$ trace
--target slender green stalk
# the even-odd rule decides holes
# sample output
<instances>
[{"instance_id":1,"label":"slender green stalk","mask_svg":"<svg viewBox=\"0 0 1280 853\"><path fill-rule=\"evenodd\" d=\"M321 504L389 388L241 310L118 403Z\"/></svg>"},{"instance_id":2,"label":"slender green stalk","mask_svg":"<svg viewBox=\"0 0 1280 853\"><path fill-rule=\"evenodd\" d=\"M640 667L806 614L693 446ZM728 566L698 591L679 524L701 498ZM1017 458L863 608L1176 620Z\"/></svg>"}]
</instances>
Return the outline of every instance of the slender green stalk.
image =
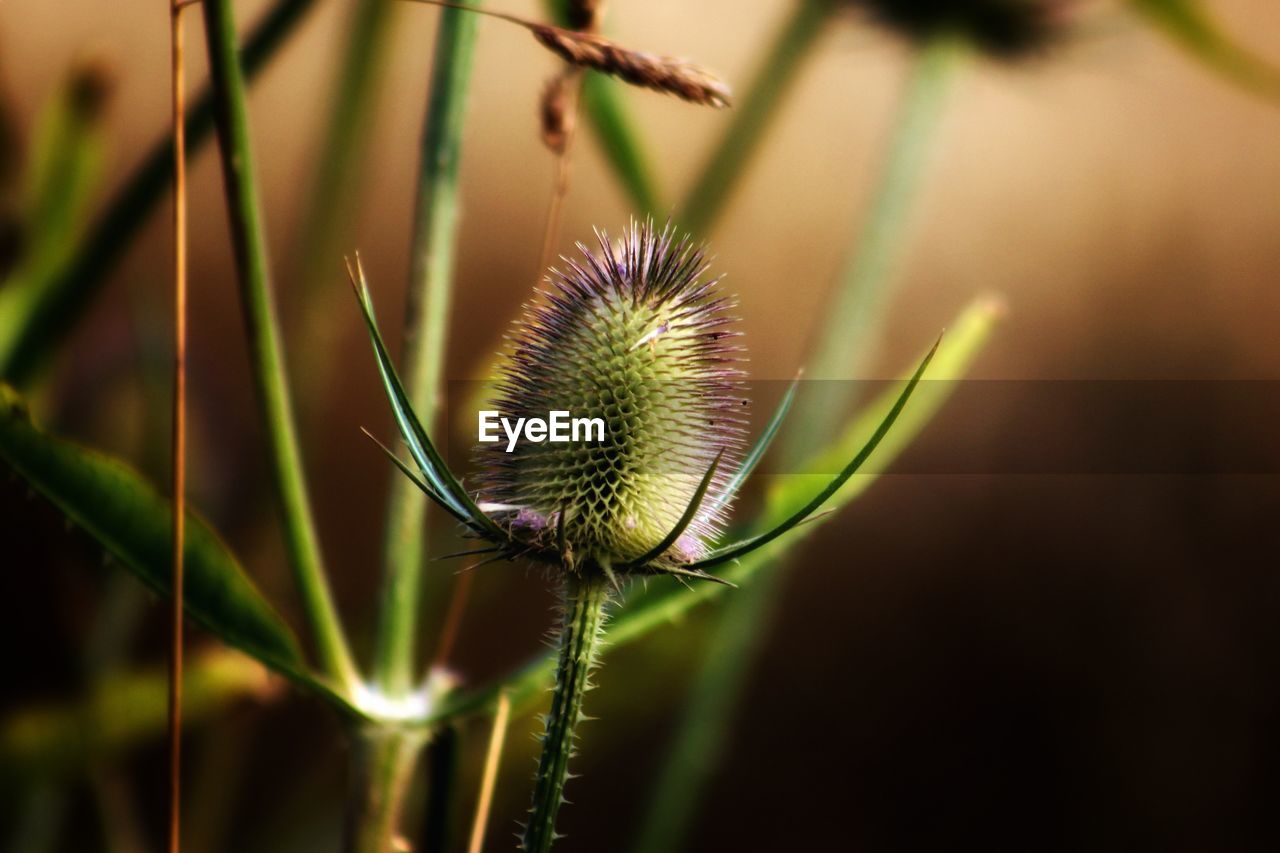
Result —
<instances>
[{"instance_id":1,"label":"slender green stalk","mask_svg":"<svg viewBox=\"0 0 1280 853\"><path fill-rule=\"evenodd\" d=\"M608 598L608 584L602 575L584 577L570 573L566 579L564 611L558 664L551 706L548 714L529 818L522 840L522 849L527 853L547 853L556 837L554 826L568 774L568 763L574 752L574 730L581 717L583 697L589 686L590 672L594 666L605 619L605 608Z\"/></svg>"},{"instance_id":2,"label":"slender green stalk","mask_svg":"<svg viewBox=\"0 0 1280 853\"><path fill-rule=\"evenodd\" d=\"M757 149L803 64L835 7L831 0L798 0L789 16L779 28L763 62L750 85L747 94L733 110L733 118L714 150L704 163L682 206L681 223L692 233L705 234L715 223L737 185L738 179Z\"/></svg>"},{"instance_id":3,"label":"slender green stalk","mask_svg":"<svg viewBox=\"0 0 1280 853\"><path fill-rule=\"evenodd\" d=\"M681 849L705 793L719 767L731 734L735 711L769 629L773 597L779 592L781 572L763 571L728 598L734 618L720 618L702 653L703 664L694 676L679 725L651 790L650 798L633 850L637 853L671 853Z\"/></svg>"},{"instance_id":4,"label":"slender green stalk","mask_svg":"<svg viewBox=\"0 0 1280 853\"><path fill-rule=\"evenodd\" d=\"M919 48L911 68L868 212L852 243L852 252L835 288L825 324L819 332L807 368L809 379L825 380L846 379L861 370L880 343L876 331L880 326L887 294L907 236L917 190L934 148L933 137L944 111L947 93L965 49L962 43L943 36ZM853 382L830 383L821 398L801 398L792 437L786 447L786 456L794 462L834 432L843 421L853 397Z\"/></svg>"},{"instance_id":5,"label":"slender green stalk","mask_svg":"<svg viewBox=\"0 0 1280 853\"><path fill-rule=\"evenodd\" d=\"M626 87L604 75L588 71L583 81L582 102L592 130L600 144L602 153L629 196L638 215L660 215L665 208L654 177L650 159L637 133L634 122L624 106L622 94Z\"/></svg>"},{"instance_id":6,"label":"slender green stalk","mask_svg":"<svg viewBox=\"0 0 1280 853\"><path fill-rule=\"evenodd\" d=\"M23 307L23 318L12 325L13 340L1 342L0 376L17 385L28 384L81 315L93 304L93 297L167 191L173 174L172 134L166 134L152 145L144 159L105 207L72 259L39 291L41 296ZM252 31L240 56L246 78L255 77L294 31L317 0L278 0ZM212 133L214 109L212 92L202 92L188 110L186 128L189 155L197 151Z\"/></svg>"},{"instance_id":7,"label":"slender green stalk","mask_svg":"<svg viewBox=\"0 0 1280 853\"><path fill-rule=\"evenodd\" d=\"M938 41L921 49L910 77L877 192L853 260L840 281L835 308L819 337L813 375L830 379L856 368L873 348L880 309L905 232L911 203L929 154L959 47L955 43ZM680 724L661 769L635 850L639 853L680 850L694 814L722 754L740 696L758 656L761 638L768 633L787 561L782 553L764 564L749 586L730 598L716 620ZM851 396L834 387L810 404L806 413L793 419L783 446L788 457L797 462L812 455L842 420Z\"/></svg>"},{"instance_id":8,"label":"slender green stalk","mask_svg":"<svg viewBox=\"0 0 1280 853\"><path fill-rule=\"evenodd\" d=\"M213 97L229 219L256 389L270 446L272 473L281 502L285 542L304 610L311 627L325 673L349 688L357 682L357 673L341 627L324 572L301 461L269 273L267 251L254 170L244 86L235 40L236 28L231 0L204 0L203 7Z\"/></svg>"},{"instance_id":9,"label":"slender green stalk","mask_svg":"<svg viewBox=\"0 0 1280 853\"><path fill-rule=\"evenodd\" d=\"M442 397L444 361L459 220L458 181L467 98L479 17L463 10L445 8L440 13L422 144L402 361L402 371L411 403L428 431L438 419ZM375 662L375 678L384 690L394 694L409 691L414 683L414 656L426 531L424 520L426 498L407 477L394 476L392 482L384 544L385 550L381 610Z\"/></svg>"},{"instance_id":10,"label":"slender green stalk","mask_svg":"<svg viewBox=\"0 0 1280 853\"><path fill-rule=\"evenodd\" d=\"M335 277L341 275L344 246L349 246L358 187L365 172L365 153L368 147L370 123L377 106L397 0L359 0L351 7L342 55L333 78L326 129L298 243L302 266L301 283L309 309L298 318L304 360L310 367L303 379L311 388L331 380L343 351L334 342L339 325L334 320L349 316L350 296L342 287L332 287Z\"/></svg>"},{"instance_id":11,"label":"slender green stalk","mask_svg":"<svg viewBox=\"0 0 1280 853\"><path fill-rule=\"evenodd\" d=\"M344 845L344 853L389 853L399 848L400 819L405 797L419 756L426 741L424 733L391 728L375 727L357 734L348 794L348 820Z\"/></svg>"}]
</instances>

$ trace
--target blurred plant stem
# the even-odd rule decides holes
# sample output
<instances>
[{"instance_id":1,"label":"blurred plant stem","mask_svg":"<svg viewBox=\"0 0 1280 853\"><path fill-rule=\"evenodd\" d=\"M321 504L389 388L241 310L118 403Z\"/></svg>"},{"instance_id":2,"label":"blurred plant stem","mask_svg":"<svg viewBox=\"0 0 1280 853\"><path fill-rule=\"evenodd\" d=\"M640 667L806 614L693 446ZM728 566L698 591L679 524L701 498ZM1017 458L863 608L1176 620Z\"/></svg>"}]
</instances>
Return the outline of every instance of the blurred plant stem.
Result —
<instances>
[{"instance_id":1,"label":"blurred plant stem","mask_svg":"<svg viewBox=\"0 0 1280 853\"><path fill-rule=\"evenodd\" d=\"M359 732L355 738L349 793L347 834L344 847L345 853L390 853L406 848L399 832L400 814L417 759L426 741L425 732L378 726Z\"/></svg>"},{"instance_id":2,"label":"blurred plant stem","mask_svg":"<svg viewBox=\"0 0 1280 853\"><path fill-rule=\"evenodd\" d=\"M850 261L835 289L833 307L819 333L809 369L810 378L833 380L857 372L878 343L873 337L881 324L881 305L906 233L911 203L931 149L930 142L945 105L945 94L962 50L957 42L937 40L923 47L914 59L873 200ZM681 848L730 735L734 713L774 617L787 559L781 557L764 565L751 584L738 591L713 618L713 628L679 724L658 775L634 850L638 853L668 853ZM783 454L793 466L813 457L813 448L825 446L840 424L851 401L850 382L827 382L820 398L800 396L801 411L790 420L783 441Z\"/></svg>"},{"instance_id":3,"label":"blurred plant stem","mask_svg":"<svg viewBox=\"0 0 1280 853\"><path fill-rule=\"evenodd\" d=\"M83 63L73 69L39 113L24 174L23 196L17 220L23 239L17 241L16 255L0 264L0 374L6 378L11 372L25 336L51 295L52 284L70 263L73 247L81 235L93 195L99 183L104 149L102 119L111 88L110 75L99 63ZM11 269L3 268L11 260Z\"/></svg>"},{"instance_id":4,"label":"blurred plant stem","mask_svg":"<svg viewBox=\"0 0 1280 853\"><path fill-rule=\"evenodd\" d=\"M732 119L715 148L700 169L699 175L682 204L681 225L693 234L703 235L713 227L738 184L741 175L759 146L817 39L835 8L831 0L799 0L793 6L791 14L780 26L744 97L732 112Z\"/></svg>"},{"instance_id":5,"label":"blurred plant stem","mask_svg":"<svg viewBox=\"0 0 1280 853\"><path fill-rule=\"evenodd\" d=\"M1280 67L1256 55L1226 35L1200 0L1127 0L1129 6L1175 43L1209 68L1236 85L1275 102L1280 101Z\"/></svg>"},{"instance_id":6,"label":"blurred plant stem","mask_svg":"<svg viewBox=\"0 0 1280 853\"><path fill-rule=\"evenodd\" d=\"M458 179L469 84L479 17L458 9L440 9L420 158L417 201L413 231L410 281L407 293L401 363L408 396L427 429L433 429L440 412L459 222ZM422 566L426 547L425 497L408 477L392 476L384 542L384 562L374 668L375 681L390 695L406 695L413 687Z\"/></svg>"},{"instance_id":7,"label":"blurred plant stem","mask_svg":"<svg viewBox=\"0 0 1280 853\"><path fill-rule=\"evenodd\" d=\"M167 133L153 144L144 158L97 217L84 240L76 246L71 258L38 287L40 296L24 306L17 320L5 323L0 342L0 376L17 385L29 384L77 321L93 303L93 297L168 190L172 175L172 135ZM263 69L317 0L278 0L249 34L241 58L245 75L251 79ZM212 133L214 117L213 93L205 91L191 103L186 124L189 154L194 154Z\"/></svg>"},{"instance_id":8,"label":"blurred plant stem","mask_svg":"<svg viewBox=\"0 0 1280 853\"><path fill-rule=\"evenodd\" d=\"M36 780L56 778L77 769L85 768L142 742L151 742L165 728L166 714L167 674L161 669L131 671L104 671L90 686L88 695L67 704L26 707L0 720L0 788L12 783L29 784ZM210 719L234 701L250 695L266 696L280 684L271 682L264 667L239 652L217 648L194 656L184 674L188 727Z\"/></svg>"},{"instance_id":9,"label":"blurred plant stem","mask_svg":"<svg viewBox=\"0 0 1280 853\"><path fill-rule=\"evenodd\" d=\"M895 278L897 264L909 233L914 200L934 150L933 139L945 109L949 87L968 50L962 42L948 38L936 38L916 51L866 215L857 228L846 263L830 295L824 323L818 330L806 366L807 380L846 380L824 383L822 397L800 394L797 414L783 444L784 457L793 465L825 442L844 421L854 398L854 381L878 349L887 294Z\"/></svg>"},{"instance_id":10,"label":"blurred plant stem","mask_svg":"<svg viewBox=\"0 0 1280 853\"><path fill-rule=\"evenodd\" d=\"M342 351L336 345L337 319L348 315L350 296L345 288L330 286L342 276L343 247L350 245L359 192L358 188L367 166L365 155L372 137L371 127L379 99L379 92L389 54L388 44L398 0L358 0L350 9L341 59L331 85L328 114L315 177L309 191L304 221L297 244L297 255L301 260L301 283L307 307L296 320L302 328L297 338L304 347L303 361L309 365L304 381L316 392L335 375ZM307 392L300 398L313 409L325 395Z\"/></svg>"},{"instance_id":11,"label":"blurred plant stem","mask_svg":"<svg viewBox=\"0 0 1280 853\"><path fill-rule=\"evenodd\" d=\"M243 79L236 44L236 30L231 0L204 0L203 9L215 119L222 161L224 184L242 306L249 342L254 382L269 443L272 473L281 503L286 550L324 673L350 692L358 681L358 674L339 621L325 574L306 488L273 295L251 145Z\"/></svg>"}]
</instances>

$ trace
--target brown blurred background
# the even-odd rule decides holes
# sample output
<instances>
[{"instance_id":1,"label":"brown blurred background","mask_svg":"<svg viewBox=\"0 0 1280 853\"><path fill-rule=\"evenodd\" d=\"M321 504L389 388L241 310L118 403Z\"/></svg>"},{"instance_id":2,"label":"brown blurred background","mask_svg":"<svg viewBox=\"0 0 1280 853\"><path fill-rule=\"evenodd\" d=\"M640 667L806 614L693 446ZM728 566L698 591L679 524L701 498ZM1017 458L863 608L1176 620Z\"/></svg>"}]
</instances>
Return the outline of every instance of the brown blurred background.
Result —
<instances>
[{"instance_id":1,"label":"brown blurred background","mask_svg":"<svg viewBox=\"0 0 1280 853\"><path fill-rule=\"evenodd\" d=\"M746 702L689 850L924 850L978 843L990 849L1274 850L1280 770L1280 600L1276 415L1247 425L1203 411L1191 430L1127 404L1122 382L1102 406L1071 406L1016 435L1001 426L1008 410L946 410L913 448L908 473L888 476L804 548ZM1275 380L1280 374L1280 109L1221 81L1132 19L1104 5L1087 28L1052 53L1015 67L981 64L958 80L925 182L875 376L892 376L978 292L1001 293L1010 309L973 376L1001 380ZM905 70L903 46L851 15L830 27L711 240L717 267L741 298L753 379L786 379L796 370L862 213ZM331 0L317 10L253 88L251 104L276 280L289 321L311 483L339 599L363 648L369 642L384 486L391 472L358 429L389 430L384 405L354 307L345 297L303 302L295 286L307 248L296 245L348 4ZM464 155L460 262L447 375L464 379L479 368L533 284L552 166L536 135L535 102L553 62L518 28L483 22ZM271 518L235 293L215 150L196 158L192 183L194 499L222 528L266 591L296 617ZM127 456L162 477L167 398L162 377L169 260L165 215L155 215L61 360L42 411L60 431ZM312 704L289 696L238 707L191 736L192 767L220 753L235 754L223 810L202 849L335 850L344 748L338 727ZM101 56L114 68L108 192L167 123L167 21L156 3L2 1L0 5L0 86L23 126L78 57ZM564 851L627 849L706 621L701 616L620 654L603 672L576 782L563 815ZM93 603L107 584L92 549L13 483L0 485L0 521L11 556L0 579L0 624L12 701L76 695L75 659ZM399 7L386 84L369 128L369 171L336 252L360 248L390 324L405 283L417 152L436 10ZM609 28L633 46L696 58L742 89L787 0L613 0ZM466 678L490 676L536 651L552 599L537 574L503 566L481 574L456 663ZM676 200L729 116L639 91L628 94L667 198ZM1212 463L1172 464L1171 473L1001 470L999 440L1062 448L1066 461L1115 454L1158 436L1175 462L1245 442L1253 470L1216 471ZM583 139L565 212L564 249L597 225L618 230L631 211L590 142ZM127 789L142 838L158 838L163 786L158 745L94 771ZM1280 62L1280 5L1264 0L1208 3L1234 37ZM490 846L500 850L528 795L531 720L515 726ZM66 850L96 849L94 800L74 791L65 803ZM310 376L302 354L324 326L337 346L338 376ZM163 618L157 611L130 649L133 659L160 661ZM993 460L990 472L939 473L956 454ZM464 778L483 744L484 727L463 730ZM191 16L191 74L204 78L198 16ZM536 4L512 0L501 7L538 18ZM246 25L266 3L236 4ZM1082 447L1080 435L1112 437L1105 447ZM1262 381L1237 392L1276 396Z\"/></svg>"}]
</instances>

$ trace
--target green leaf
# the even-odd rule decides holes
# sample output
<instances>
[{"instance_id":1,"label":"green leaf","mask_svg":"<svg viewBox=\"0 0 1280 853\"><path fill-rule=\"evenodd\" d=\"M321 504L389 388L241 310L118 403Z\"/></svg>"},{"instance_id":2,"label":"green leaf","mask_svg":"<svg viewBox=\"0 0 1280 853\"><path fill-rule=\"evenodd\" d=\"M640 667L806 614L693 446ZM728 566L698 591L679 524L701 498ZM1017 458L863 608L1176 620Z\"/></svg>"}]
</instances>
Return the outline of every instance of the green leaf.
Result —
<instances>
[{"instance_id":1,"label":"green leaf","mask_svg":"<svg viewBox=\"0 0 1280 853\"><path fill-rule=\"evenodd\" d=\"M27 237L11 273L0 288L0 365L6 365L29 319L46 297L46 291L67 266L85 225L91 199L101 176L104 144L101 119L109 85L104 71L94 64L74 69L40 113L31 144L32 153L23 175L24 195L21 214L22 228Z\"/></svg>"},{"instance_id":2,"label":"green leaf","mask_svg":"<svg viewBox=\"0 0 1280 853\"><path fill-rule=\"evenodd\" d=\"M1209 15L1198 0L1128 0L1131 7L1174 41L1212 69L1245 88L1274 99L1280 98L1280 69L1252 53L1229 38Z\"/></svg>"},{"instance_id":3,"label":"green leaf","mask_svg":"<svg viewBox=\"0 0 1280 853\"><path fill-rule=\"evenodd\" d=\"M84 694L55 703L42 702L18 708L0 720L0 785L31 785L35 780L68 774L143 743L158 741L166 730L168 673L163 667L108 674L95 682ZM213 648L194 655L183 671L183 714L184 728L204 723L235 702L250 696L265 697L277 687L260 664L239 653L225 648Z\"/></svg>"},{"instance_id":4,"label":"green leaf","mask_svg":"<svg viewBox=\"0 0 1280 853\"><path fill-rule=\"evenodd\" d=\"M713 513L727 502L732 500L767 452L771 444L792 406L800 381L800 376L796 376L788 387L768 424L742 463L729 480L721 494L714 503L710 505L708 512Z\"/></svg>"},{"instance_id":5,"label":"green leaf","mask_svg":"<svg viewBox=\"0 0 1280 853\"><path fill-rule=\"evenodd\" d=\"M10 387L0 384L0 459L154 591L167 596L171 589L171 504L136 472L118 460L44 433L32 423L21 398ZM261 594L225 544L201 517L189 512L185 556L185 610L190 617L223 640L293 680L348 708L348 704L308 670L294 633Z\"/></svg>"},{"instance_id":6,"label":"green leaf","mask_svg":"<svg viewBox=\"0 0 1280 853\"><path fill-rule=\"evenodd\" d=\"M435 447L413 408L378 327L365 273L357 256L355 269L348 270L370 337L381 379L398 428L422 474L434 491L427 491L428 495L447 502L446 508L476 532L491 539L501 541L507 539L507 534L482 512L451 471Z\"/></svg>"},{"instance_id":7,"label":"green leaf","mask_svg":"<svg viewBox=\"0 0 1280 853\"><path fill-rule=\"evenodd\" d=\"M903 411L936 353L940 339L922 359L911 377L865 441L860 442L852 457L843 467L838 474L807 500L801 499L796 506L766 532L734 544L717 549L706 558L690 564L690 568L704 568L735 560L761 548L785 534L812 517L865 463L888 434Z\"/></svg>"}]
</instances>

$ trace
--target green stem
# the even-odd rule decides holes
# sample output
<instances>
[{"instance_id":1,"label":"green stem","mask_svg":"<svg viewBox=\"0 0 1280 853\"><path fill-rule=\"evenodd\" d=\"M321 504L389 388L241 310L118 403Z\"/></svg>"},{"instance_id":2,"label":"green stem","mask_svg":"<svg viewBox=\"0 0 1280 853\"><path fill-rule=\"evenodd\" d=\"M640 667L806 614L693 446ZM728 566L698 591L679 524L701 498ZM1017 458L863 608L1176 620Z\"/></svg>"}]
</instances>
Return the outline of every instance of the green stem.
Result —
<instances>
[{"instance_id":1,"label":"green stem","mask_svg":"<svg viewBox=\"0 0 1280 853\"><path fill-rule=\"evenodd\" d=\"M0 376L17 385L27 384L79 318L93 303L93 297L167 191L172 181L172 135L167 133L150 147L148 154L106 206L72 259L40 290L40 298L23 307L23 316L12 324L14 339L0 344L5 354L0 363ZM317 0L279 0L248 36L241 58L245 76L251 80L263 69ZM186 129L189 156L194 154L208 139L213 129L213 94L206 90L189 107Z\"/></svg>"},{"instance_id":2,"label":"green stem","mask_svg":"<svg viewBox=\"0 0 1280 853\"><path fill-rule=\"evenodd\" d=\"M529 819L522 840L522 849L527 853L547 853L556 837L554 827L556 816L563 799L563 789L568 776L568 763L573 753L574 730L581 717L583 697L589 686L589 675L594 666L605 620L605 608L608 598L608 584L603 575L584 577L570 573L566 581L564 611L557 671L550 710L547 716Z\"/></svg>"},{"instance_id":3,"label":"green stem","mask_svg":"<svg viewBox=\"0 0 1280 853\"><path fill-rule=\"evenodd\" d=\"M331 86L330 109L314 181L309 194L304 222L297 245L302 259L301 291L309 308L296 320L302 331L298 338L305 348L303 361L311 367L302 381L318 390L336 374L342 352L336 341L340 320L350 314L350 293L344 288L332 286L335 275L340 275L344 247L349 247L359 198L358 188L366 168L364 155L370 139L369 126L378 104L379 85L385 68L396 0L357 0L344 29L348 37Z\"/></svg>"},{"instance_id":4,"label":"green stem","mask_svg":"<svg viewBox=\"0 0 1280 853\"><path fill-rule=\"evenodd\" d=\"M652 167L630 114L626 111L622 97L625 87L608 77L594 72L588 72L584 77L582 93L583 107L604 156L629 196L636 212L641 215L661 215L665 208L654 179Z\"/></svg>"},{"instance_id":5,"label":"green stem","mask_svg":"<svg viewBox=\"0 0 1280 853\"><path fill-rule=\"evenodd\" d=\"M357 682L357 673L340 624L324 572L320 551L307 495L270 280L265 239L253 163L244 86L235 40L236 30L231 0L205 0L203 5L210 74L228 210L243 311L249 340L254 382L270 447L272 473L281 503L286 548L325 673L349 688Z\"/></svg>"},{"instance_id":6,"label":"green stem","mask_svg":"<svg viewBox=\"0 0 1280 853\"><path fill-rule=\"evenodd\" d=\"M949 85L965 49L960 42L942 36L918 49L900 104L869 210L852 243L853 249L835 287L825 325L821 329L807 365L807 378L822 380L846 379L859 372L876 349L886 296L909 231L910 218L920 181L932 154L934 133L944 112ZM826 441L844 420L854 395L851 382L832 382L820 399L801 396L784 455L794 461Z\"/></svg>"},{"instance_id":7,"label":"green stem","mask_svg":"<svg viewBox=\"0 0 1280 853\"><path fill-rule=\"evenodd\" d=\"M854 257L839 284L833 309L818 341L812 375L829 380L857 369L874 346L881 305L905 234L912 200L927 161L959 47L950 41L936 41L921 50L911 74L876 195ZM758 657L760 642L772 620L788 552L779 550L773 558L758 563L760 569L750 584L730 598L718 616L679 727L665 759L636 849L638 853L678 850L719 760L748 676ZM784 453L795 462L812 456L815 447L825 446L843 421L850 398L844 383L826 383L835 386L808 405L808 411L792 418L784 442Z\"/></svg>"},{"instance_id":8,"label":"green stem","mask_svg":"<svg viewBox=\"0 0 1280 853\"><path fill-rule=\"evenodd\" d=\"M428 431L436 424L441 406L443 373L459 217L458 183L466 105L479 16L456 9L442 9L437 33L428 104L422 140L417 204L413 237L411 278L407 299L402 373L410 400ZM414 655L426 529L424 521L426 498L407 477L392 477L386 532L381 610L375 662L375 678L384 690L394 694L408 692L414 684Z\"/></svg>"},{"instance_id":9,"label":"green stem","mask_svg":"<svg viewBox=\"0 0 1280 853\"><path fill-rule=\"evenodd\" d=\"M714 150L704 163L696 180L682 206L681 223L693 234L705 234L715 223L738 184L738 179L758 147L816 40L835 7L831 0L799 0L793 8L792 14L779 28L770 47L745 96L733 111L733 118Z\"/></svg>"},{"instance_id":10,"label":"green stem","mask_svg":"<svg viewBox=\"0 0 1280 853\"><path fill-rule=\"evenodd\" d=\"M426 740L424 734L392 728L373 727L356 734L348 797L347 825L344 847L345 853L391 853L399 848L401 812L417 761Z\"/></svg>"},{"instance_id":11,"label":"green stem","mask_svg":"<svg viewBox=\"0 0 1280 853\"><path fill-rule=\"evenodd\" d=\"M732 595L724 618L717 620L693 679L680 723L660 768L633 850L637 853L672 853L680 849L722 758L731 733L734 714L770 624L773 597L778 593L780 572L762 572Z\"/></svg>"}]
</instances>

